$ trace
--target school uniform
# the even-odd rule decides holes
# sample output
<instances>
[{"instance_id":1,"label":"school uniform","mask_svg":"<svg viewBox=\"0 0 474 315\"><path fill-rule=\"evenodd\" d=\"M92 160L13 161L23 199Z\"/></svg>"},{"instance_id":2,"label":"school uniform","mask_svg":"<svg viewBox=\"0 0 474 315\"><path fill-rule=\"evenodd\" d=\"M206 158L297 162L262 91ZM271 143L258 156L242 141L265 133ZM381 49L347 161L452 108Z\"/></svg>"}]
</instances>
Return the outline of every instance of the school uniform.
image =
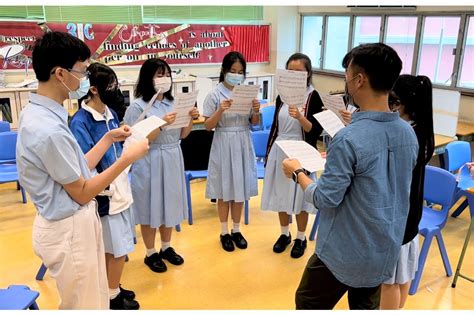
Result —
<instances>
[{"instance_id":1,"label":"school uniform","mask_svg":"<svg viewBox=\"0 0 474 315\"><path fill-rule=\"evenodd\" d=\"M130 206L133 201L130 185L127 174L122 172L103 193L96 197L99 205L99 213L102 225L105 250L106 253L113 254L116 258L124 256L130 253L134 250L134 238L135 234L134 223ZM81 109L74 115L71 121L71 130L76 138L83 152L87 153L96 145L109 130L119 128L119 121L116 113L106 107L106 111L103 115L85 104L83 104ZM108 149L96 167L97 173L100 173L112 165L122 155L122 145L116 142Z\"/></svg>"},{"instance_id":2,"label":"school uniform","mask_svg":"<svg viewBox=\"0 0 474 315\"><path fill-rule=\"evenodd\" d=\"M68 194L62 186L76 181L82 176L87 180L91 178L87 162L83 153L67 124L68 114L63 106L49 98L30 92L30 102L21 113L17 144L17 163L21 185L27 190L37 210L33 228L33 249L43 262L56 282L61 300L59 309L109 309L108 288L101 226L94 200L81 207Z\"/></svg>"},{"instance_id":3,"label":"school uniform","mask_svg":"<svg viewBox=\"0 0 474 315\"><path fill-rule=\"evenodd\" d=\"M288 140L303 141L304 139L302 126L298 120L290 116L288 112L289 106L283 103L279 108L275 117L278 121L273 123L275 132L275 136L270 147L266 162L263 190L261 201L261 209L266 211L285 212L290 215L293 214L300 214L302 210L308 213L315 214L317 210L311 202L304 201L304 193L300 186L289 179L285 175L282 168L282 162L286 157L284 153L274 142L280 140ZM310 85L305 92L305 101L306 107L310 106L309 99L315 89ZM312 128L321 130L319 123ZM311 179L316 180L315 174L311 174ZM305 108L305 114L309 109Z\"/></svg>"},{"instance_id":4,"label":"school uniform","mask_svg":"<svg viewBox=\"0 0 474 315\"><path fill-rule=\"evenodd\" d=\"M180 139L181 129L168 129L164 128L156 139L150 143L149 153L143 158L133 164L131 170L131 185L134 202L131 207L135 218L136 224L149 225L153 228L158 228L162 225L169 227L173 227L187 218L188 207L184 171L184 162L180 145ZM149 103L140 98L128 107L124 117L125 124L133 125ZM162 118L168 113L173 111L173 102L165 97L162 101L156 100L146 116L148 117L152 115Z\"/></svg>"},{"instance_id":5,"label":"school uniform","mask_svg":"<svg viewBox=\"0 0 474 315\"><path fill-rule=\"evenodd\" d=\"M206 187L206 198L213 199L223 199L225 202L230 201L243 202L258 194L256 162L255 153L249 129L251 114L247 115L242 115L224 112L216 127L210 153L208 168L208 175ZM223 83L219 83L207 96L204 102L203 116L208 117L212 116L219 107L222 101L231 98L232 91L226 88Z\"/></svg>"}]
</instances>

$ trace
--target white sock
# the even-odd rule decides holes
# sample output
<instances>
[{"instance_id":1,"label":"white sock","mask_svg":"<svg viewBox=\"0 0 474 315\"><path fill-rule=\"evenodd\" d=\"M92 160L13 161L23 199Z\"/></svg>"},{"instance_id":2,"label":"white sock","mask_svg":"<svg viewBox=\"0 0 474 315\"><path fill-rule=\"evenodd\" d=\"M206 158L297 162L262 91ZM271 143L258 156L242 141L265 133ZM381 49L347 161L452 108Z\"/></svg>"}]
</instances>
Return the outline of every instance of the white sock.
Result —
<instances>
[{"instance_id":1,"label":"white sock","mask_svg":"<svg viewBox=\"0 0 474 315\"><path fill-rule=\"evenodd\" d=\"M109 288L109 299L111 300L115 298L119 295L120 291L120 288L118 287L114 289Z\"/></svg>"},{"instance_id":2,"label":"white sock","mask_svg":"<svg viewBox=\"0 0 474 315\"><path fill-rule=\"evenodd\" d=\"M289 236L289 225L285 226L280 226L281 228L281 234L284 235Z\"/></svg>"},{"instance_id":3,"label":"white sock","mask_svg":"<svg viewBox=\"0 0 474 315\"><path fill-rule=\"evenodd\" d=\"M297 234L296 238L301 240L304 241L305 239L305 231L298 231Z\"/></svg>"},{"instance_id":4,"label":"white sock","mask_svg":"<svg viewBox=\"0 0 474 315\"><path fill-rule=\"evenodd\" d=\"M161 249L163 252L170 247L170 242L165 242L161 241Z\"/></svg>"},{"instance_id":5,"label":"white sock","mask_svg":"<svg viewBox=\"0 0 474 315\"><path fill-rule=\"evenodd\" d=\"M146 249L146 256L149 257L155 253L157 252L155 248L150 248L152 249Z\"/></svg>"},{"instance_id":6,"label":"white sock","mask_svg":"<svg viewBox=\"0 0 474 315\"><path fill-rule=\"evenodd\" d=\"M228 226L227 222L221 222L221 235L229 234L228 227Z\"/></svg>"},{"instance_id":7,"label":"white sock","mask_svg":"<svg viewBox=\"0 0 474 315\"><path fill-rule=\"evenodd\" d=\"M234 221L233 226L232 232L235 233L240 232L240 221L239 223L235 223Z\"/></svg>"}]
</instances>

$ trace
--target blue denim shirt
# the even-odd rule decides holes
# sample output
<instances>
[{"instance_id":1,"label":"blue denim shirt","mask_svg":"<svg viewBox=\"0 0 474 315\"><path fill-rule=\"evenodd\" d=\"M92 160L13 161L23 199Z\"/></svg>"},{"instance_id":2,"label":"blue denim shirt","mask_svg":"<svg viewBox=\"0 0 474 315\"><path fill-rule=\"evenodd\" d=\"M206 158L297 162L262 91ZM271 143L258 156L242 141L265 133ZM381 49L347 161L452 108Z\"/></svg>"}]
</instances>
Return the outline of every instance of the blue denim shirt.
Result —
<instances>
[{"instance_id":1,"label":"blue denim shirt","mask_svg":"<svg viewBox=\"0 0 474 315\"><path fill-rule=\"evenodd\" d=\"M316 253L338 280L351 287L375 287L392 276L402 243L409 206L409 195L412 172L415 165L418 149L417 139L411 126L401 119L398 113L378 112L360 112L353 114L351 124L337 133L328 149L325 169L318 182L310 184L305 190L305 200L313 203L321 212L316 249Z\"/></svg>"}]
</instances>

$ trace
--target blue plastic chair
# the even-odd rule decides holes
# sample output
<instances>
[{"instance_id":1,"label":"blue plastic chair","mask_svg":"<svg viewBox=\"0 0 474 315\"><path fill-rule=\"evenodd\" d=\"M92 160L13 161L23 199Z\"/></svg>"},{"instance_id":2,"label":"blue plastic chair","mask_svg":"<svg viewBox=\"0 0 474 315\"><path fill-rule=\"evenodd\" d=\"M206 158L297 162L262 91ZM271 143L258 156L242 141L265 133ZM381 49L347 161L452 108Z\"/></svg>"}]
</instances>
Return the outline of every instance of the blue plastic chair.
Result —
<instances>
[{"instance_id":1,"label":"blue plastic chair","mask_svg":"<svg viewBox=\"0 0 474 315\"><path fill-rule=\"evenodd\" d=\"M6 132L11 131L10 127L10 123L5 121L0 121L0 132Z\"/></svg>"},{"instance_id":2,"label":"blue plastic chair","mask_svg":"<svg viewBox=\"0 0 474 315\"><path fill-rule=\"evenodd\" d=\"M264 130L270 129L272 125L275 111L275 106L267 106L262 108L261 107L262 121L262 126Z\"/></svg>"},{"instance_id":3,"label":"blue plastic chair","mask_svg":"<svg viewBox=\"0 0 474 315\"><path fill-rule=\"evenodd\" d=\"M252 132L252 138L256 156L257 158L257 175L258 179L263 179L265 170L264 167L264 159L266 154L266 150L269 137L269 130L263 130L259 131L256 131Z\"/></svg>"},{"instance_id":4,"label":"blue plastic chair","mask_svg":"<svg viewBox=\"0 0 474 315\"><path fill-rule=\"evenodd\" d=\"M6 131L4 132L0 132L0 164L9 163L16 163L16 149L17 133L12 131Z\"/></svg>"},{"instance_id":5,"label":"blue plastic chair","mask_svg":"<svg viewBox=\"0 0 474 315\"><path fill-rule=\"evenodd\" d=\"M455 141L450 143L446 146L445 157L445 168L450 172L455 172L457 171L468 162L472 161L470 143L465 141ZM468 205L467 199L452 213L452 217L457 217L465 210ZM457 187L453 201L453 204L457 202L465 193Z\"/></svg>"},{"instance_id":6,"label":"blue plastic chair","mask_svg":"<svg viewBox=\"0 0 474 315\"><path fill-rule=\"evenodd\" d=\"M29 289L29 287L22 285L11 285L6 289L0 289L0 310L24 310L28 309L33 310L39 310L36 300L39 296L39 292Z\"/></svg>"},{"instance_id":7,"label":"blue plastic chair","mask_svg":"<svg viewBox=\"0 0 474 315\"><path fill-rule=\"evenodd\" d=\"M426 166L424 190L424 199L432 204L440 205L441 209L439 210L424 206L422 217L419 227L419 233L425 238L419 255L418 268L409 290L410 295L415 294L418 288L421 277L428 253L433 238L436 237L439 248L447 276L451 276L452 272L448 257L442 236L441 231L444 227L447 221L449 209L450 209L457 184L455 176L449 172L443 169L431 166Z\"/></svg>"}]
</instances>

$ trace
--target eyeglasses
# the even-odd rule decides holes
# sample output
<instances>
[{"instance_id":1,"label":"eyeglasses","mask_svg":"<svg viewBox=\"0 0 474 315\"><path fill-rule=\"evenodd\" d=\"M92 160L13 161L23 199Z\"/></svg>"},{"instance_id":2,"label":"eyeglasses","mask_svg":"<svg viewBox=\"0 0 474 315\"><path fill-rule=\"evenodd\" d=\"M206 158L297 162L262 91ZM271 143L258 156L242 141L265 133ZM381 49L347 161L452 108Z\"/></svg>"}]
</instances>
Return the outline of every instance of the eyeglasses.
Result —
<instances>
[{"instance_id":1,"label":"eyeglasses","mask_svg":"<svg viewBox=\"0 0 474 315\"><path fill-rule=\"evenodd\" d=\"M353 80L358 77L360 73L359 73L352 78L348 80L347 81L345 77L344 79L345 83L351 82Z\"/></svg>"},{"instance_id":2,"label":"eyeglasses","mask_svg":"<svg viewBox=\"0 0 474 315\"><path fill-rule=\"evenodd\" d=\"M87 79L89 78L90 74L90 72L86 70L87 71L81 71L70 68L71 69L65 69L70 72L74 72L80 74L81 74L81 78L77 78L80 79L84 77ZM57 67L53 69L50 74L54 74L55 70L61 67Z\"/></svg>"}]
</instances>

